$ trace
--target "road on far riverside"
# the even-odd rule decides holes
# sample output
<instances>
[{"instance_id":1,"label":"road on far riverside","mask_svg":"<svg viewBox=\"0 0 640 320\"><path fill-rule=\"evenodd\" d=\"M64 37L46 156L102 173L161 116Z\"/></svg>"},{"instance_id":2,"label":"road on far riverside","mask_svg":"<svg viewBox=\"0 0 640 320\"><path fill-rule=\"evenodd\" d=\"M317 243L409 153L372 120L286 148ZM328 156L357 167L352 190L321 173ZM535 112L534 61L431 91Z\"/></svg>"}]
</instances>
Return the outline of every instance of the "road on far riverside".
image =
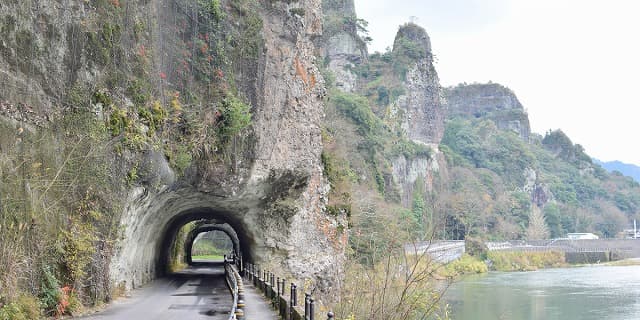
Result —
<instances>
[{"instance_id":1,"label":"road on far riverside","mask_svg":"<svg viewBox=\"0 0 640 320\"><path fill-rule=\"evenodd\" d=\"M132 292L131 297L119 299L115 301L103 311L82 317L81 319L111 320L122 319L153 319L164 320L177 319L181 320L202 319L217 320L228 319L233 300L225 281L223 262L195 262L193 265L181 271L164 278L156 280L145 286Z\"/></svg>"}]
</instances>

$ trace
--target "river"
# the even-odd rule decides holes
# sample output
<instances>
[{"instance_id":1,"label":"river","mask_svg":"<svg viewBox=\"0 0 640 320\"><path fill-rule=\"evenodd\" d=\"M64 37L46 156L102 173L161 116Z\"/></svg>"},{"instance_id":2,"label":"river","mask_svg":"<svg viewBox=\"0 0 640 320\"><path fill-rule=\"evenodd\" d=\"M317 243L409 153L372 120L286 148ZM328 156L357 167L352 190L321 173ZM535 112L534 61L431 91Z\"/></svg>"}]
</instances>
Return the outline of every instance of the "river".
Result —
<instances>
[{"instance_id":1,"label":"river","mask_svg":"<svg viewBox=\"0 0 640 320\"><path fill-rule=\"evenodd\" d=\"M640 319L640 266L589 266L572 268L549 269L532 272L494 272L482 275L466 277L452 285L444 295L451 311L451 319L458 320L556 320L635 320Z\"/></svg>"}]
</instances>

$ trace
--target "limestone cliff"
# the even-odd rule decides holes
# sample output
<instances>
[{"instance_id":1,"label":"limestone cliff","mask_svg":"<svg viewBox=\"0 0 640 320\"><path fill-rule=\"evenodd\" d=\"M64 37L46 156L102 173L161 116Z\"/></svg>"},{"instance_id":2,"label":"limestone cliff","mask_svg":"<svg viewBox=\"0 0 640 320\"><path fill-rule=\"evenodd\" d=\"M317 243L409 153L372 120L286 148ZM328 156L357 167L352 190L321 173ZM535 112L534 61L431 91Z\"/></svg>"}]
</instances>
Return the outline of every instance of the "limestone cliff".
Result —
<instances>
[{"instance_id":1,"label":"limestone cliff","mask_svg":"<svg viewBox=\"0 0 640 320\"><path fill-rule=\"evenodd\" d=\"M328 61L328 69L332 71L335 76L335 83L336 87L346 92L353 92L357 84L357 76L352 70L354 67L367 59L367 49L366 44L358 34L358 26L359 20L356 15L354 1L352 0L323 0L322 5L324 17L324 29L320 47L326 60Z\"/></svg>"},{"instance_id":2,"label":"limestone cliff","mask_svg":"<svg viewBox=\"0 0 640 320\"><path fill-rule=\"evenodd\" d=\"M430 39L425 30L417 25L409 23L400 28L394 41L393 52L397 65L402 66L401 72L405 74L403 84L406 91L393 102L391 107L392 113L400 117L401 126L408 138L415 142L429 146L433 151L431 157L419 157L412 159L401 156L393 160L393 175L396 182L401 187L403 203L408 206L411 200L415 183L418 177L422 177L425 184L423 187L427 190L432 190L433 175L445 166L438 147L444 132L445 109L442 102L441 89L438 76L434 66Z\"/></svg>"},{"instance_id":3,"label":"limestone cliff","mask_svg":"<svg viewBox=\"0 0 640 320\"><path fill-rule=\"evenodd\" d=\"M439 144L444 131L444 119L445 113L442 103L440 86L438 76L433 64L433 58L430 40L425 30L414 24L407 24L399 29L394 42L393 53L402 64L406 65L405 75L406 95L400 96L395 105L404 112L402 125L410 139L426 144L433 145Z\"/></svg>"},{"instance_id":4,"label":"limestone cliff","mask_svg":"<svg viewBox=\"0 0 640 320\"><path fill-rule=\"evenodd\" d=\"M109 244L109 249L95 254L105 258L93 262L114 285L132 288L165 272L171 242L175 240L180 227L193 220L208 219L230 224L238 234L245 260L267 266L287 277L312 280L322 292L332 287L341 269L345 239L338 233L336 218L324 214L328 189L320 161L324 84L315 62L317 51L312 40L322 35L322 10L320 0L280 1L229 0L211 1L180 0L68 1L7 1L0 3L0 121L21 131L26 126L31 134L55 135L60 149L73 148L63 132L56 132L57 123L73 110L88 116L84 119L108 135L93 144L104 146L103 154L113 181L100 184L114 201L104 204L105 214L112 222L98 240Z\"/></svg>"},{"instance_id":5,"label":"limestone cliff","mask_svg":"<svg viewBox=\"0 0 640 320\"><path fill-rule=\"evenodd\" d=\"M531 130L528 117L526 112L516 96L511 90L499 84L491 83L485 84L458 85L445 90L448 109L452 117L459 116L480 118L478 117L486 117L492 119L500 129L512 131L519 135L525 141L529 141Z\"/></svg>"}]
</instances>

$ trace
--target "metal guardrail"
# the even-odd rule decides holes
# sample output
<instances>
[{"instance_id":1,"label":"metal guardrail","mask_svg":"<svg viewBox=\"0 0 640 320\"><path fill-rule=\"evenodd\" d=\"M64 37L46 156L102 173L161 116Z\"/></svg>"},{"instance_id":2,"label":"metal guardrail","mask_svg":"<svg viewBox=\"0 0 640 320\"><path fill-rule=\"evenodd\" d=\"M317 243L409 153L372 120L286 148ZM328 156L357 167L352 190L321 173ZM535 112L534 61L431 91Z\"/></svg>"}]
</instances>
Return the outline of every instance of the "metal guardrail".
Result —
<instances>
[{"instance_id":1,"label":"metal guardrail","mask_svg":"<svg viewBox=\"0 0 640 320\"><path fill-rule=\"evenodd\" d=\"M253 264L246 264L243 270L244 277L255 286L258 290L262 292L267 299L271 300L272 305L278 312L282 319L289 320L315 320L315 300L309 293L305 293L305 300L304 311L298 305L298 286L294 283L290 284L289 296L288 300L285 291L287 287L285 278L276 277L274 273L262 269L258 266ZM334 312L327 312L327 320L334 320Z\"/></svg>"},{"instance_id":2,"label":"metal guardrail","mask_svg":"<svg viewBox=\"0 0 640 320\"><path fill-rule=\"evenodd\" d=\"M228 286L233 296L233 303L231 311L228 320L244 320L244 289L242 279L239 273L233 264L225 257L225 261L224 265L225 271L225 278Z\"/></svg>"}]
</instances>

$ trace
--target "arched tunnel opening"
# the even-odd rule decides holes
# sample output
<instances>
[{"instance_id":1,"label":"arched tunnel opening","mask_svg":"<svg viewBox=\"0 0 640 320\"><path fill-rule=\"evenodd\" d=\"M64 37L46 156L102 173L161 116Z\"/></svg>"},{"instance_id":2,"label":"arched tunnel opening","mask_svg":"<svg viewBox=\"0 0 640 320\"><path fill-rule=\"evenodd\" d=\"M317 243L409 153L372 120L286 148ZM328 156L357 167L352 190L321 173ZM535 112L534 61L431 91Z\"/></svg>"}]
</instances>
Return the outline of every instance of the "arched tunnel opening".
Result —
<instances>
[{"instance_id":1,"label":"arched tunnel opening","mask_svg":"<svg viewBox=\"0 0 640 320\"><path fill-rule=\"evenodd\" d=\"M217 230L207 231L195 232L193 236L187 237L187 241L185 243L185 259L187 263L200 262L215 262L224 261L225 258L236 256L236 250L234 250L233 242L229 236L225 232ZM187 228L190 226L186 226L182 228Z\"/></svg>"},{"instance_id":2,"label":"arched tunnel opening","mask_svg":"<svg viewBox=\"0 0 640 320\"><path fill-rule=\"evenodd\" d=\"M252 185L249 192L233 197L222 196L211 193L203 193L187 187L164 190L157 194L143 188L136 188L129 196L120 222L123 228L110 265L110 280L114 287L127 291L159 278L173 277L177 268L188 266L191 255L188 251L198 234L209 231L223 231L232 241L234 255L241 264L253 263L276 270L284 277L302 279L335 279L341 255L338 249L344 238L327 238L335 227L335 221L331 217L315 216L309 208L296 209L291 201L272 196L284 192L279 190L288 186L290 179L286 176L282 178L267 178L260 184ZM323 289L331 287L331 282L319 282Z\"/></svg>"},{"instance_id":3,"label":"arched tunnel opening","mask_svg":"<svg viewBox=\"0 0 640 320\"><path fill-rule=\"evenodd\" d=\"M240 265L244 261L252 261L251 252L252 243L236 213L217 210L210 208L193 208L175 215L167 224L162 235L162 240L157 251L159 253L156 265L156 275L164 276L177 271L193 263L193 255L194 243L205 235L210 233L222 238L222 242L227 241L229 250L223 254L238 261ZM225 250L224 245L221 249Z\"/></svg>"}]
</instances>

